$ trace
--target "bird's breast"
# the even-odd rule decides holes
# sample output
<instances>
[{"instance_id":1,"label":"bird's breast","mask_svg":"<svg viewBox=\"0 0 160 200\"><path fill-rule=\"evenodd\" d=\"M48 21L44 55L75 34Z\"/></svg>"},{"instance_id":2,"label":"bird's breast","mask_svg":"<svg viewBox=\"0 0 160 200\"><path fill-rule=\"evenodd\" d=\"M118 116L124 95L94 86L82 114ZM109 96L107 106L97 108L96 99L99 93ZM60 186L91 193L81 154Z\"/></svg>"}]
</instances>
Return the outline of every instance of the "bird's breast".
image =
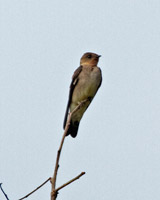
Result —
<instances>
[{"instance_id":1,"label":"bird's breast","mask_svg":"<svg viewBox=\"0 0 160 200\"><path fill-rule=\"evenodd\" d=\"M99 68L98 67L90 68L84 67L82 71L79 76L78 82L74 90L72 98L72 102L75 103L79 102L89 97L94 97L95 94L98 88L101 81L101 72Z\"/></svg>"}]
</instances>

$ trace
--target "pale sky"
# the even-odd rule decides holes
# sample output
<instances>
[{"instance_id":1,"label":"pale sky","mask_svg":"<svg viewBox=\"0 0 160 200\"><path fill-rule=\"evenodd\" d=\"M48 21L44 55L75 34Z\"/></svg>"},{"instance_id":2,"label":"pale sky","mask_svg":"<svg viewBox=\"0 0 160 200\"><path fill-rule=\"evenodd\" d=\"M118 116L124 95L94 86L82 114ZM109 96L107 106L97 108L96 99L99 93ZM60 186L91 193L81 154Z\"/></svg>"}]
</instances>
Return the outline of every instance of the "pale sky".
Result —
<instances>
[{"instance_id":1,"label":"pale sky","mask_svg":"<svg viewBox=\"0 0 160 200\"><path fill-rule=\"evenodd\" d=\"M57 200L80 200L84 199L91 200L97 199L104 200L159 200L160 192L160 66L160 0L83 0L79 1L71 0L66 1L62 0L0 0L0 128L0 181L10 200L17 200L31 191L53 174L57 151L63 132L63 120L67 103L70 82L73 72L79 65L80 58L84 52L90 51L102 55L99 62L103 77L102 85L91 105L85 113L80 125L78 135L75 139L70 137L66 138L60 162L57 184L59 186L85 170L86 174L77 181L60 191ZM51 184L49 183L28 198L28 200L41 200L50 199ZM6 199L0 191L0 200Z\"/></svg>"}]
</instances>

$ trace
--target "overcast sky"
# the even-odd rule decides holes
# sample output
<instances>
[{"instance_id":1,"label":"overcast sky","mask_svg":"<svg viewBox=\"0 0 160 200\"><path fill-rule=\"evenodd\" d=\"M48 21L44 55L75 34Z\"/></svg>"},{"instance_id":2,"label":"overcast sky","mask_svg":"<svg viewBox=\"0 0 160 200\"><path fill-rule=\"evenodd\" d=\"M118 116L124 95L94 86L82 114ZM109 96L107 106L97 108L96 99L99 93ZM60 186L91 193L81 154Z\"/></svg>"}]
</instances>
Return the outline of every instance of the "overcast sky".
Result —
<instances>
[{"instance_id":1,"label":"overcast sky","mask_svg":"<svg viewBox=\"0 0 160 200\"><path fill-rule=\"evenodd\" d=\"M0 0L0 180L3 184L3 188L11 200L17 200L31 191L53 174L57 150L63 133L62 125L68 98L69 86L73 72L79 65L80 58L84 52L90 51L102 55L99 62L99 66L102 70L103 80L102 85L88 110L84 115L79 128L78 136L74 139L70 136L66 138L60 162L57 184L59 186L85 170L86 174L77 181L60 191L58 199L63 200L80 200L84 199L117 200L159 200L160 194L160 58L160 0L154 0L66 0ZM50 199L50 182L27 199L31 200L41 200ZM6 199L0 191L0 200Z\"/></svg>"}]
</instances>

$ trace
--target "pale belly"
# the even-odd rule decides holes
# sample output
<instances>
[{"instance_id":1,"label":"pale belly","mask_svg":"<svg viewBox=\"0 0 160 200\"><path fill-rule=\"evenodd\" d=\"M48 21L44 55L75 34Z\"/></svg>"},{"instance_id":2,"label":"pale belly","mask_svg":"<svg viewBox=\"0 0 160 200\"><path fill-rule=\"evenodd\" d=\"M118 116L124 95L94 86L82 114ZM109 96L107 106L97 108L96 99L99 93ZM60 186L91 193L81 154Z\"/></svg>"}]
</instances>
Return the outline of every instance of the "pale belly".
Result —
<instances>
[{"instance_id":1,"label":"pale belly","mask_svg":"<svg viewBox=\"0 0 160 200\"><path fill-rule=\"evenodd\" d=\"M84 72L79 76L79 80L73 92L72 98L72 102L70 108L71 111L82 101L88 98L92 98L94 97L96 93L98 88L101 81L101 73L99 69L99 68L96 67L94 70L90 71L84 70ZM74 119L76 120L80 120L83 115L83 114L87 108L89 106L90 102L87 102L76 114L75 112Z\"/></svg>"}]
</instances>

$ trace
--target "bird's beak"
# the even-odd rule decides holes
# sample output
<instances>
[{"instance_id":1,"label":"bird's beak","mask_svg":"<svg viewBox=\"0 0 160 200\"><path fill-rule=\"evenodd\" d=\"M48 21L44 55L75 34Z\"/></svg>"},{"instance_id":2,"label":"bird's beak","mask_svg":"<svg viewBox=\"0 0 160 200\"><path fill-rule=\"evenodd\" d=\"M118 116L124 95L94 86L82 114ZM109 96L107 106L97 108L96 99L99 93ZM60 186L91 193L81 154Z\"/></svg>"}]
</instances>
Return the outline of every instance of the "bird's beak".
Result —
<instances>
[{"instance_id":1,"label":"bird's beak","mask_svg":"<svg viewBox=\"0 0 160 200\"><path fill-rule=\"evenodd\" d=\"M102 56L100 55L96 56L99 58Z\"/></svg>"}]
</instances>

